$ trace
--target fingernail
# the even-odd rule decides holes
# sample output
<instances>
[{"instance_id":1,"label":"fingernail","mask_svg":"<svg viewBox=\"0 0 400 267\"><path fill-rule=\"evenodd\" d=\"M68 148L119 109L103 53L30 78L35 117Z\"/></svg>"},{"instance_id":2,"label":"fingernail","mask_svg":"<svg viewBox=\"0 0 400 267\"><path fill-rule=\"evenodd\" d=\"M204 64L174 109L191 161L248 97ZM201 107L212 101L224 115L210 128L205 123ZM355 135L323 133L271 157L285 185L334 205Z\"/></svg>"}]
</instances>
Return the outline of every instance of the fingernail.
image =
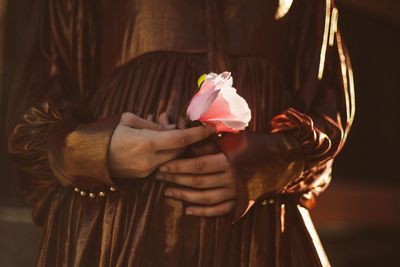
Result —
<instances>
[{"instance_id":1,"label":"fingernail","mask_svg":"<svg viewBox=\"0 0 400 267\"><path fill-rule=\"evenodd\" d=\"M173 195L171 191L167 190L165 192L165 196L169 197L173 197L171 196Z\"/></svg>"},{"instance_id":2,"label":"fingernail","mask_svg":"<svg viewBox=\"0 0 400 267\"><path fill-rule=\"evenodd\" d=\"M189 209L186 209L185 213L188 215L192 215L193 214L193 210L192 210L188 208Z\"/></svg>"}]
</instances>

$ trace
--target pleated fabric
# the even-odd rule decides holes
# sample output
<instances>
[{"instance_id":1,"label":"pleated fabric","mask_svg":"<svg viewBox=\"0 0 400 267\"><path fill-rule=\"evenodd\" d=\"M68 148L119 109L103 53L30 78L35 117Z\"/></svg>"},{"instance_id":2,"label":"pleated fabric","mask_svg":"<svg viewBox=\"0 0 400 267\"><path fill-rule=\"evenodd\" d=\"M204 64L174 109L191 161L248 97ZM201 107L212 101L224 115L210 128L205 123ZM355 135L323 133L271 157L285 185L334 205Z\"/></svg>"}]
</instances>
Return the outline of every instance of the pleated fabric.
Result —
<instances>
[{"instance_id":1,"label":"pleated fabric","mask_svg":"<svg viewBox=\"0 0 400 267\"><path fill-rule=\"evenodd\" d=\"M319 261L313 243L307 231L296 203L283 195L255 205L245 217L233 225L231 215L222 217L202 218L184 215L184 204L179 201L164 198L165 183L157 180L152 176L134 181L117 183L118 191L108 193L104 198L83 198L77 193L71 193L72 189L55 190L44 227L45 235L38 265L45 266L226 266L319 266ZM145 54L118 68L94 97L90 107L99 119L100 118L126 111L134 112L140 116L157 115L165 111L169 112L173 121L185 113L187 103L196 90L196 81L206 68L206 54L165 53L159 52ZM282 111L290 104L291 96L277 70L264 60L249 58L233 58L233 69L234 85L249 103L254 117L250 126L255 132L266 132L270 129L268 123L272 116Z\"/></svg>"},{"instance_id":2,"label":"pleated fabric","mask_svg":"<svg viewBox=\"0 0 400 267\"><path fill-rule=\"evenodd\" d=\"M342 148L354 115L352 73L349 59L334 22L335 7L330 0L296 1L277 19L274 12L284 2L256 0L250 6L247 1L225 1L223 6L212 1L149 1L137 0L95 1L73 0L64 1L42 0L35 45L19 90L13 95L9 106L21 111L10 113L22 114L20 122L9 127L14 129L9 140L9 152L14 155L21 172L22 187L33 208L34 221L43 227L43 238L37 266L234 266L325 266L329 265L307 211L298 205L299 193L318 191L322 179L323 189L329 184L332 159ZM104 197L83 197L72 187L65 187L53 171L54 167L48 156L52 127L93 123L104 124L103 120L125 112L132 112L143 118L168 112L172 124L184 115L188 104L197 89L197 80L202 74L225 69L232 71L234 86L249 104L253 115L248 131L260 133L282 130L294 134L305 149L309 167L304 175L286 193L258 200L243 218L232 225L232 215L210 218L202 218L183 215L185 203L164 197L166 184L155 179L154 175L129 181L113 179L117 190L108 190L100 176L94 192L107 192ZM90 118L86 120L71 106L87 110Z\"/></svg>"}]
</instances>

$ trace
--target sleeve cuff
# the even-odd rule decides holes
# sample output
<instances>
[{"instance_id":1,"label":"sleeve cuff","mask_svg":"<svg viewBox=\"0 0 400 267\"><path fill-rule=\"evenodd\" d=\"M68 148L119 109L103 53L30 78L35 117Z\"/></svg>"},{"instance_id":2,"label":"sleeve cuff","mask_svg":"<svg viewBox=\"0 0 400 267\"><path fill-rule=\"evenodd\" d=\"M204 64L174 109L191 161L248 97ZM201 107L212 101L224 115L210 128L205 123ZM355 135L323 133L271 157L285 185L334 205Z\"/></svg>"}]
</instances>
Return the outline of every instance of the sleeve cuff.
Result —
<instances>
[{"instance_id":1,"label":"sleeve cuff","mask_svg":"<svg viewBox=\"0 0 400 267\"><path fill-rule=\"evenodd\" d=\"M316 127L315 123L311 117L292 108L288 108L285 112L274 117L271 122L272 130L273 133L281 133L286 132L292 134L301 145L305 157L306 169L311 168L325 161L331 157L332 144L328 135Z\"/></svg>"},{"instance_id":2,"label":"sleeve cuff","mask_svg":"<svg viewBox=\"0 0 400 267\"><path fill-rule=\"evenodd\" d=\"M259 134L244 132L239 134L227 134L219 140L219 146L228 158L235 172L239 192L236 207L234 213L234 222L243 217L255 202L264 197L282 192L286 186L301 176L304 168L304 158L301 146L295 138L289 135L283 134Z\"/></svg>"},{"instance_id":3,"label":"sleeve cuff","mask_svg":"<svg viewBox=\"0 0 400 267\"><path fill-rule=\"evenodd\" d=\"M76 186L86 188L92 188L105 185L109 186L113 186L114 184L110 174L108 163L108 150L112 135L120 120L120 115L115 115L102 120L87 124L79 124L76 128L60 123L54 125L49 129L47 141L47 154L50 167L53 173L64 186Z\"/></svg>"}]
</instances>

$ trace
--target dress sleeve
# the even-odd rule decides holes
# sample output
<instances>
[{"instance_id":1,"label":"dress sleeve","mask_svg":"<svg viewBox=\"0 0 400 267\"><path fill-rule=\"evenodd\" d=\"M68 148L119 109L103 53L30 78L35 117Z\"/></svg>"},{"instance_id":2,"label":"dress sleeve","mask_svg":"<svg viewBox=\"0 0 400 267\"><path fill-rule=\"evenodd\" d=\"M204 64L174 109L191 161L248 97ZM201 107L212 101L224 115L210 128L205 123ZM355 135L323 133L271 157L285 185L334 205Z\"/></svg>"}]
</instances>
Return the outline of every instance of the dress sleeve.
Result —
<instances>
[{"instance_id":1,"label":"dress sleeve","mask_svg":"<svg viewBox=\"0 0 400 267\"><path fill-rule=\"evenodd\" d=\"M265 134L245 133L224 136L218 141L221 149L227 156L236 174L239 194L234 215L235 219L242 218L256 201L281 194L290 194L295 198L299 197L300 204L306 207L311 208L315 196L324 190L330 182L331 167L333 159L339 152L345 143L354 115L354 93L352 72L348 56L337 27L338 11L331 1L318 0L313 1L299 1L293 4L294 11L301 22L296 19L296 38L294 51L297 51L293 61L294 77L293 81L294 103L289 109L275 116L271 121L271 133Z\"/></svg>"},{"instance_id":2,"label":"dress sleeve","mask_svg":"<svg viewBox=\"0 0 400 267\"><path fill-rule=\"evenodd\" d=\"M107 152L112 133L119 121L119 115L96 121L84 107L93 88L93 84L95 60L95 27L93 9L89 3L93 1L75 0L62 1L54 0L43 0L37 2L40 21L35 32L35 40L30 58L28 59L20 88L13 100L14 104L24 106L16 119L8 139L8 151L16 162L21 175L22 186L32 204L39 203L51 188L58 185L69 187L77 186L88 189L103 185L112 186L113 182L110 176L107 161Z\"/></svg>"},{"instance_id":3,"label":"dress sleeve","mask_svg":"<svg viewBox=\"0 0 400 267\"><path fill-rule=\"evenodd\" d=\"M309 13L320 14L313 20L304 20L303 30L298 39L297 56L295 66L295 105L291 108L273 118L271 124L273 133L288 133L295 137L301 145L305 159L304 169L301 175L287 186L284 191L288 193L306 192L311 191L316 195L323 191L330 182L330 174L333 159L341 150L346 140L354 118L355 109L353 75L349 57L338 27L338 10L335 6L333 1L317 1L319 3L310 7Z\"/></svg>"}]
</instances>

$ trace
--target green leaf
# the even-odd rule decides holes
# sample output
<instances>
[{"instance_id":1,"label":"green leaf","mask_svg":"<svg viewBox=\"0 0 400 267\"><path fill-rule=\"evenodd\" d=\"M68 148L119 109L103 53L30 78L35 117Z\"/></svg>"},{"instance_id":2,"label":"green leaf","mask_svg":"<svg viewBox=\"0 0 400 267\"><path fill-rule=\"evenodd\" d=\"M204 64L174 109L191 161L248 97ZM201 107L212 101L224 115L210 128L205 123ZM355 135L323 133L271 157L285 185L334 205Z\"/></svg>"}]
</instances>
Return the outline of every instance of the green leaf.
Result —
<instances>
[{"instance_id":1,"label":"green leaf","mask_svg":"<svg viewBox=\"0 0 400 267\"><path fill-rule=\"evenodd\" d=\"M205 80L207 75L206 74L202 74L204 75L201 75L197 82L197 83L199 90L201 86Z\"/></svg>"}]
</instances>

